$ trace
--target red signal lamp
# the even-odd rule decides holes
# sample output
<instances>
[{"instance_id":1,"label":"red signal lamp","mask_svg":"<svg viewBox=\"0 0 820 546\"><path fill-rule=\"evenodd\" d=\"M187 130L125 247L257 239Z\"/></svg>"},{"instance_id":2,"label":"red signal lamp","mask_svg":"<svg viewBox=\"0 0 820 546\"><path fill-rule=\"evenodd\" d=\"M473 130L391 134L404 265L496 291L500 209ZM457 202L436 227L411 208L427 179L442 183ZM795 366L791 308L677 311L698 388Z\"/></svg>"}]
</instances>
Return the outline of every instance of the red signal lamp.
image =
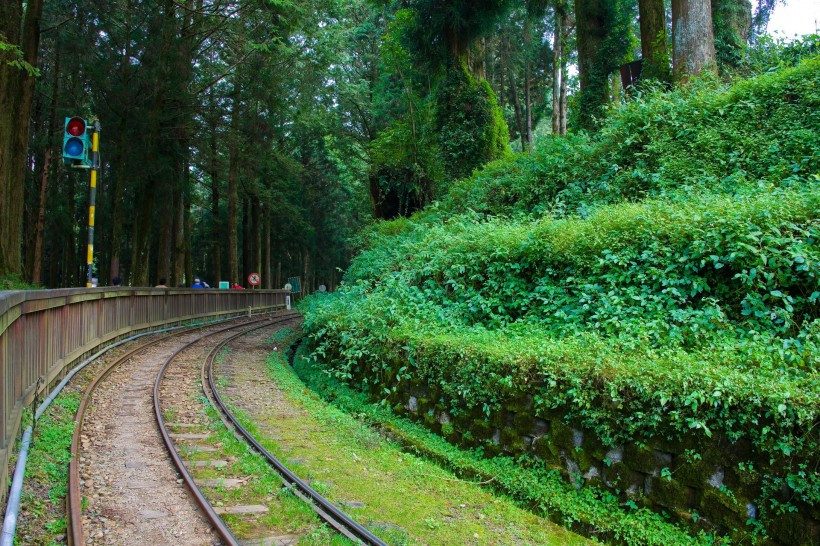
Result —
<instances>
[{"instance_id":1,"label":"red signal lamp","mask_svg":"<svg viewBox=\"0 0 820 546\"><path fill-rule=\"evenodd\" d=\"M77 117L73 117L67 122L65 131L74 137L78 137L84 134L86 130L86 122L81 118Z\"/></svg>"}]
</instances>

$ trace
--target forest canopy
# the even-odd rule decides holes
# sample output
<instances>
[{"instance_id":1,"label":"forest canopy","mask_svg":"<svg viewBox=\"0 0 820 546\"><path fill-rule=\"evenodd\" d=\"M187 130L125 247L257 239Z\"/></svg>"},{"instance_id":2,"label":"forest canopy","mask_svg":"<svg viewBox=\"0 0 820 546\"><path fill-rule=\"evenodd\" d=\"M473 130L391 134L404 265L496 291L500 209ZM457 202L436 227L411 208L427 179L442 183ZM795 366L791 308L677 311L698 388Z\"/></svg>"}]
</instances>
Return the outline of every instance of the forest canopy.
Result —
<instances>
[{"instance_id":1,"label":"forest canopy","mask_svg":"<svg viewBox=\"0 0 820 546\"><path fill-rule=\"evenodd\" d=\"M443 197L455 179L469 177L474 169L515 152L534 150L537 135L599 131L607 106L626 100L618 75L618 66L643 58L643 84L665 85L716 69L725 78L748 72L772 3L731 0L673 2L670 9L661 0L576 2L536 0L449 1L433 0L314 0L309 2L248 0L104 0L11 0L0 8L0 106L9 118L0 131L0 277L52 287L84 284L88 217L88 172L67 167L62 160L63 119L73 116L100 121L100 166L96 213L94 271L104 285L116 276L135 286L151 285L163 277L175 287L198 275L209 280L242 280L251 271L261 272L264 286L281 286L289 276L302 276L309 291L321 284L334 286L353 255L350 239L373 220L406 216ZM707 37L694 43L674 39L708 28Z\"/></svg>"}]
</instances>

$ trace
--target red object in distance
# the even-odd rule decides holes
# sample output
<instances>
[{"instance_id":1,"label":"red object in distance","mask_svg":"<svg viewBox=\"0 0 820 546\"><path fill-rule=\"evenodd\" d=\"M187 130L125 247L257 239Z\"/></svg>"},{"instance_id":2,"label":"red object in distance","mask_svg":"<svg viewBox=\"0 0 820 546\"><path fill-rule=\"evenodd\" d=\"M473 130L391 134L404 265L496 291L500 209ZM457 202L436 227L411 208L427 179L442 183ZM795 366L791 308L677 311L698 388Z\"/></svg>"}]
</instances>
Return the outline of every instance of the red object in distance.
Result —
<instances>
[{"instance_id":1,"label":"red object in distance","mask_svg":"<svg viewBox=\"0 0 820 546\"><path fill-rule=\"evenodd\" d=\"M78 117L75 117L70 119L66 127L66 130L71 136L78 137L85 133L86 128L86 124L84 120Z\"/></svg>"},{"instance_id":2,"label":"red object in distance","mask_svg":"<svg viewBox=\"0 0 820 546\"><path fill-rule=\"evenodd\" d=\"M260 284L261 279L259 274L257 273L251 273L248 277L248 283L253 286L256 286Z\"/></svg>"}]
</instances>

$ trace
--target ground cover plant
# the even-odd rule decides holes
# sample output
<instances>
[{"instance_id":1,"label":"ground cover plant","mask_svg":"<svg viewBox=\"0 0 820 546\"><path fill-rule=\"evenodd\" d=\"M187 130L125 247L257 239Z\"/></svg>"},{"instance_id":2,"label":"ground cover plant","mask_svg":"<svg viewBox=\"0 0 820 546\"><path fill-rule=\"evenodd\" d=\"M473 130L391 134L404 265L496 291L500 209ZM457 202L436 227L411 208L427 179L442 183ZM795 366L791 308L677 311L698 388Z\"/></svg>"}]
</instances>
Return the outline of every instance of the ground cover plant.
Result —
<instances>
[{"instance_id":1,"label":"ground cover plant","mask_svg":"<svg viewBox=\"0 0 820 546\"><path fill-rule=\"evenodd\" d=\"M74 418L79 407L81 396L77 391L56 398L48 410L37 422L33 432L21 502L21 511L14 543L49 545L64 543L66 530L65 503L68 490L68 469L71 456L70 450L74 426Z\"/></svg>"},{"instance_id":2,"label":"ground cover plant","mask_svg":"<svg viewBox=\"0 0 820 546\"><path fill-rule=\"evenodd\" d=\"M256 424L267 428L267 433L260 435L261 443L320 493L390 545L437 544L496 544L581 545L589 541L519 506L506 495L498 495L481 487L477 480L463 478L442 467L435 461L404 450L395 442L370 426L363 407L338 406L321 401L300 379L287 364L285 351L273 351L268 359L267 368L279 393L268 402L271 407L286 407L278 400L281 395L288 400L287 410L278 409ZM277 346L288 347L297 331L276 332L273 338Z\"/></svg>"},{"instance_id":3,"label":"ground cover plant","mask_svg":"<svg viewBox=\"0 0 820 546\"><path fill-rule=\"evenodd\" d=\"M566 526L602 540L635 544L710 544L721 543L720 539L705 533L693 537L656 514L633 505L625 511L615 496L591 487L576 489L564 481L557 471L549 469L530 457L518 461L509 457L497 457L491 460L483 458L480 450L462 450L451 445L422 426L405 418L397 416L383 404L369 402L365 394L350 388L337 380L323 362L311 358L307 345L302 344L297 350L293 360L293 369L311 390L341 410L373 426L385 431L408 450L438 461L459 476L476 481L510 496L521 504Z\"/></svg>"},{"instance_id":4,"label":"ground cover plant","mask_svg":"<svg viewBox=\"0 0 820 546\"><path fill-rule=\"evenodd\" d=\"M661 438L676 441L694 437L752 446L741 471L759 486L748 524L757 538L780 516L820 506L818 415L820 388L817 372L820 208L820 58L810 55L801 62L730 86L708 81L668 93L654 92L615 111L599 136L578 135L544 142L535 152L496 163L457 184L447 198L413 218L381 224L369 233L339 292L306 301L306 331L312 340L315 357L330 360L334 373L386 398L405 382L421 378L438 389L452 414L481 410L488 418L510 399L530 395L541 412L561 411L568 422L582 423L608 445Z\"/></svg>"}]
</instances>

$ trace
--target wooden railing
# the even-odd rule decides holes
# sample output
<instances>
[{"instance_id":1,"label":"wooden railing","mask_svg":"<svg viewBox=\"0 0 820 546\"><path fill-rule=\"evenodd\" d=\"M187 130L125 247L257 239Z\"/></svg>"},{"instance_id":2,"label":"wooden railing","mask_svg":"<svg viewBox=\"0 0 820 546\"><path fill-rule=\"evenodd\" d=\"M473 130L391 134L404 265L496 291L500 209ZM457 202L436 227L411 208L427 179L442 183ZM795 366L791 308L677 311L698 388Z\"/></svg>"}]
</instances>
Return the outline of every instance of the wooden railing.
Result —
<instances>
[{"instance_id":1,"label":"wooden railing","mask_svg":"<svg viewBox=\"0 0 820 546\"><path fill-rule=\"evenodd\" d=\"M285 307L288 292L279 290L218 290L101 288L31 291L0 291L0 419L0 483L7 484L9 459L21 426L23 411L37 396L45 392L77 363L93 354L103 345L141 332L191 321L262 312ZM0 498L5 499L7 487L0 487Z\"/></svg>"}]
</instances>

